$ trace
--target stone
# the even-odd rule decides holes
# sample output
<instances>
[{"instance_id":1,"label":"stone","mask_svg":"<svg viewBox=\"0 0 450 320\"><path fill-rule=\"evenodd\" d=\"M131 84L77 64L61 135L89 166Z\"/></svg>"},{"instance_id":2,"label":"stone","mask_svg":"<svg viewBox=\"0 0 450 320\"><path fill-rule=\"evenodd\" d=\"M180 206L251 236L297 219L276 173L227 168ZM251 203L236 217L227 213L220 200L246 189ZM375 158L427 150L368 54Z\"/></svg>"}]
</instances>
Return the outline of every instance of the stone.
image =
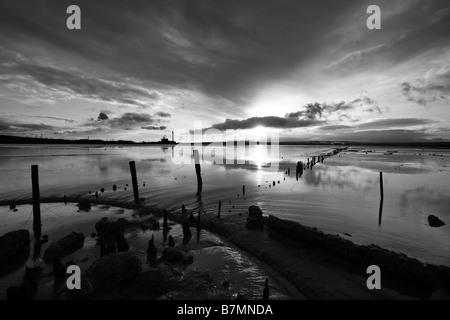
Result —
<instances>
[{"instance_id":1,"label":"stone","mask_svg":"<svg viewBox=\"0 0 450 320\"><path fill-rule=\"evenodd\" d=\"M115 253L102 257L93 263L85 274L95 290L100 289L113 289L127 282L135 279L141 272L142 268L140 260L131 252L118 252L120 253Z\"/></svg>"},{"instance_id":2,"label":"stone","mask_svg":"<svg viewBox=\"0 0 450 320\"><path fill-rule=\"evenodd\" d=\"M437 217L433 215L429 215L428 218L428 222L431 227L436 227L434 228L440 227L445 225L445 223Z\"/></svg>"},{"instance_id":3,"label":"stone","mask_svg":"<svg viewBox=\"0 0 450 320\"><path fill-rule=\"evenodd\" d=\"M0 263L5 262L9 260L22 253L29 251L30 247L30 234L28 230L22 229L7 233L0 237Z\"/></svg>"},{"instance_id":4,"label":"stone","mask_svg":"<svg viewBox=\"0 0 450 320\"><path fill-rule=\"evenodd\" d=\"M44 259L46 262L53 261L53 259L57 259L63 256L71 253L83 247L85 238L84 234L80 233L72 232L72 233L52 244L45 250L44 255Z\"/></svg>"},{"instance_id":5,"label":"stone","mask_svg":"<svg viewBox=\"0 0 450 320\"><path fill-rule=\"evenodd\" d=\"M257 206L250 206L248 209L249 213L249 217L256 218L261 218L263 214L262 210Z\"/></svg>"},{"instance_id":6,"label":"stone","mask_svg":"<svg viewBox=\"0 0 450 320\"><path fill-rule=\"evenodd\" d=\"M161 258L162 261L166 261L170 263L174 263L185 264L185 265L194 263L193 262L193 256L188 254L185 252L177 248L168 248L163 251L163 254Z\"/></svg>"},{"instance_id":7,"label":"stone","mask_svg":"<svg viewBox=\"0 0 450 320\"><path fill-rule=\"evenodd\" d=\"M79 209L80 210L85 211L87 212L91 210L91 204L89 200L87 199L81 199L77 205Z\"/></svg>"},{"instance_id":8,"label":"stone","mask_svg":"<svg viewBox=\"0 0 450 320\"><path fill-rule=\"evenodd\" d=\"M172 236L170 235L169 234L168 243L169 247L173 247L175 246L175 242Z\"/></svg>"},{"instance_id":9,"label":"stone","mask_svg":"<svg viewBox=\"0 0 450 320\"><path fill-rule=\"evenodd\" d=\"M99 242L105 255L106 254L116 251L111 248L113 247L120 252L124 252L129 250L129 246L127 241L124 236L121 226L124 226L125 222L125 219L121 220L122 218L118 219L118 222L112 222L107 218L102 218L95 224L95 228L98 234L99 238ZM119 219L121 221L119 224ZM126 223L128 226L128 221Z\"/></svg>"}]
</instances>

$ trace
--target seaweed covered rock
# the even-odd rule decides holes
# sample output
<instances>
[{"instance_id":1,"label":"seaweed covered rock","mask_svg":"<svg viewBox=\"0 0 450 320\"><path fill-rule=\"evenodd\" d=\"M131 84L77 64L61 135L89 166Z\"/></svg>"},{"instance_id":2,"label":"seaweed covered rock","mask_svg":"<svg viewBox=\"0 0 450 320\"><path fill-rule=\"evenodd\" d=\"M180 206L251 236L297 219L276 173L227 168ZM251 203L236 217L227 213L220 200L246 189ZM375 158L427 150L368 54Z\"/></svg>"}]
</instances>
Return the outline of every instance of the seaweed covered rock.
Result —
<instances>
[{"instance_id":1,"label":"seaweed covered rock","mask_svg":"<svg viewBox=\"0 0 450 320\"><path fill-rule=\"evenodd\" d=\"M113 289L126 282L135 279L141 272L142 268L140 260L131 252L121 252L112 254L102 257L93 263L87 271L86 274L94 289Z\"/></svg>"},{"instance_id":2,"label":"seaweed covered rock","mask_svg":"<svg viewBox=\"0 0 450 320\"><path fill-rule=\"evenodd\" d=\"M247 228L252 229L259 229L263 228L264 222L263 213L261 209L257 206L250 206L248 210L249 214L249 215L247 219L247 225L246 223Z\"/></svg>"},{"instance_id":3,"label":"seaweed covered rock","mask_svg":"<svg viewBox=\"0 0 450 320\"><path fill-rule=\"evenodd\" d=\"M129 288L123 292L124 297L131 299L140 299L153 300L177 288L179 279L182 277L182 273L164 263L161 263L154 267L141 273Z\"/></svg>"},{"instance_id":4,"label":"seaweed covered rock","mask_svg":"<svg viewBox=\"0 0 450 320\"><path fill-rule=\"evenodd\" d=\"M445 223L437 217L433 215L429 215L428 218L428 222L431 227L436 227L434 228L440 227L445 225Z\"/></svg>"},{"instance_id":5,"label":"seaweed covered rock","mask_svg":"<svg viewBox=\"0 0 450 320\"><path fill-rule=\"evenodd\" d=\"M163 254L161 258L162 261L166 261L170 263L189 264L193 263L193 256L177 248L168 248L163 251Z\"/></svg>"},{"instance_id":6,"label":"seaweed covered rock","mask_svg":"<svg viewBox=\"0 0 450 320\"><path fill-rule=\"evenodd\" d=\"M85 199L81 199L77 205L79 209L80 210L85 211L87 212L91 210L91 204L89 200L84 198Z\"/></svg>"},{"instance_id":7,"label":"seaweed covered rock","mask_svg":"<svg viewBox=\"0 0 450 320\"><path fill-rule=\"evenodd\" d=\"M13 231L6 234L0 237L0 263L7 261L12 258L19 254L30 250L30 234L28 230L20 229L22 230Z\"/></svg>"},{"instance_id":8,"label":"seaweed covered rock","mask_svg":"<svg viewBox=\"0 0 450 320\"><path fill-rule=\"evenodd\" d=\"M122 230L125 222L121 221L120 223L116 222L112 222L107 218L102 218L95 224L95 228L98 234L99 238L99 243L101 246L102 252L102 256L105 254L113 253L117 250L117 251L122 252L128 251L129 247L127 240L125 238Z\"/></svg>"},{"instance_id":9,"label":"seaweed covered rock","mask_svg":"<svg viewBox=\"0 0 450 320\"><path fill-rule=\"evenodd\" d=\"M71 253L83 247L84 243L85 237L83 233L72 232L72 233L52 244L45 250L44 255L44 259L46 262L50 262L63 256Z\"/></svg>"}]
</instances>

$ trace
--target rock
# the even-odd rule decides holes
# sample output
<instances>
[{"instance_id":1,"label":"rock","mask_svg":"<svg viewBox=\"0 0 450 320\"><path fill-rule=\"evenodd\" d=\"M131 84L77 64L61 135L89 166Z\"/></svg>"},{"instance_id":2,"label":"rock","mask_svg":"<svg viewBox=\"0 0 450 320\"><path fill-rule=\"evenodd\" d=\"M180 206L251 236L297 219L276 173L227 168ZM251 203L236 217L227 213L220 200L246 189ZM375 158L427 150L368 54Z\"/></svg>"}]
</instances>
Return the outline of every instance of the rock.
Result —
<instances>
[{"instance_id":1,"label":"rock","mask_svg":"<svg viewBox=\"0 0 450 320\"><path fill-rule=\"evenodd\" d=\"M81 199L77 205L79 209L80 210L85 211L87 212L91 210L91 204L89 200L87 199Z\"/></svg>"},{"instance_id":2,"label":"rock","mask_svg":"<svg viewBox=\"0 0 450 320\"><path fill-rule=\"evenodd\" d=\"M125 290L123 296L127 299L132 299L153 300L169 292L178 288L178 284L179 278L182 274L178 272L176 268L171 267L164 263L162 263L154 267L141 273L129 288Z\"/></svg>"},{"instance_id":3,"label":"rock","mask_svg":"<svg viewBox=\"0 0 450 320\"><path fill-rule=\"evenodd\" d=\"M120 227L122 231L126 230L131 224L126 218L118 218L116 222ZM110 221L106 218L102 218L105 219L109 222Z\"/></svg>"},{"instance_id":4,"label":"rock","mask_svg":"<svg viewBox=\"0 0 450 320\"><path fill-rule=\"evenodd\" d=\"M440 227L445 225L445 223L437 217L433 215L429 215L428 218L428 222L431 227Z\"/></svg>"},{"instance_id":5,"label":"rock","mask_svg":"<svg viewBox=\"0 0 450 320\"><path fill-rule=\"evenodd\" d=\"M254 218L261 218L263 214L262 210L257 206L250 206L248 209L249 213L249 217Z\"/></svg>"},{"instance_id":6,"label":"rock","mask_svg":"<svg viewBox=\"0 0 450 320\"><path fill-rule=\"evenodd\" d=\"M159 230L160 228L160 224L157 220L151 227L152 230Z\"/></svg>"},{"instance_id":7,"label":"rock","mask_svg":"<svg viewBox=\"0 0 450 320\"><path fill-rule=\"evenodd\" d=\"M30 247L30 234L28 230L20 229L22 230L13 231L6 234L0 237L0 263L5 262L13 258L17 255L24 252L29 251Z\"/></svg>"},{"instance_id":8,"label":"rock","mask_svg":"<svg viewBox=\"0 0 450 320\"><path fill-rule=\"evenodd\" d=\"M169 234L168 243L169 247L173 247L175 246L175 242L172 236L170 235Z\"/></svg>"},{"instance_id":9,"label":"rock","mask_svg":"<svg viewBox=\"0 0 450 320\"><path fill-rule=\"evenodd\" d=\"M193 256L188 254L181 250L176 248L168 248L163 251L163 254L161 258L162 261L166 261L170 263L189 264L193 263Z\"/></svg>"},{"instance_id":10,"label":"rock","mask_svg":"<svg viewBox=\"0 0 450 320\"><path fill-rule=\"evenodd\" d=\"M154 237L153 234L151 240L149 240L149 244L147 250L148 257L152 259L155 259L157 255L157 249L154 244Z\"/></svg>"},{"instance_id":11,"label":"rock","mask_svg":"<svg viewBox=\"0 0 450 320\"><path fill-rule=\"evenodd\" d=\"M248 210L249 211L249 215L247 219L247 225L246 223L247 228L252 229L259 229L263 228L264 222L262 210L259 207L255 206L250 206Z\"/></svg>"},{"instance_id":12,"label":"rock","mask_svg":"<svg viewBox=\"0 0 450 320\"><path fill-rule=\"evenodd\" d=\"M118 219L118 222L112 222L107 218L102 218L95 224L95 228L99 236L99 242L101 246L101 249L104 254L115 252L115 249L120 252L124 252L129 250L129 245L123 234L121 225L123 226L126 220L122 218ZM120 224L118 223L120 219ZM128 221L126 223L128 226Z\"/></svg>"},{"instance_id":13,"label":"rock","mask_svg":"<svg viewBox=\"0 0 450 320\"><path fill-rule=\"evenodd\" d=\"M38 284L40 277L41 274L43 270L42 267L38 266L31 267L25 266L25 272L23 280L28 283L30 288L32 292L36 292L37 288L38 288Z\"/></svg>"},{"instance_id":14,"label":"rock","mask_svg":"<svg viewBox=\"0 0 450 320\"><path fill-rule=\"evenodd\" d=\"M119 252L121 253L116 253L102 257L93 263L86 273L86 275L95 290L100 289L113 289L124 283L135 279L140 273L142 269L140 260L133 254L129 252Z\"/></svg>"},{"instance_id":15,"label":"rock","mask_svg":"<svg viewBox=\"0 0 450 320\"><path fill-rule=\"evenodd\" d=\"M21 286L15 286L7 288L7 300L32 300L32 293L28 282L23 282Z\"/></svg>"},{"instance_id":16,"label":"rock","mask_svg":"<svg viewBox=\"0 0 450 320\"><path fill-rule=\"evenodd\" d=\"M184 238L188 238L192 237L192 234L190 230L190 225L188 221L185 221L183 224L183 232Z\"/></svg>"},{"instance_id":17,"label":"rock","mask_svg":"<svg viewBox=\"0 0 450 320\"><path fill-rule=\"evenodd\" d=\"M84 234L80 233L72 232L72 233L61 239L55 243L51 244L44 252L44 260L48 262L54 260L52 259L57 259L67 254L69 254L83 247L85 238Z\"/></svg>"},{"instance_id":18,"label":"rock","mask_svg":"<svg viewBox=\"0 0 450 320\"><path fill-rule=\"evenodd\" d=\"M55 279L61 279L65 278L66 274L66 269L64 265L59 261L60 260L56 258L54 259L53 260L53 271Z\"/></svg>"}]
</instances>

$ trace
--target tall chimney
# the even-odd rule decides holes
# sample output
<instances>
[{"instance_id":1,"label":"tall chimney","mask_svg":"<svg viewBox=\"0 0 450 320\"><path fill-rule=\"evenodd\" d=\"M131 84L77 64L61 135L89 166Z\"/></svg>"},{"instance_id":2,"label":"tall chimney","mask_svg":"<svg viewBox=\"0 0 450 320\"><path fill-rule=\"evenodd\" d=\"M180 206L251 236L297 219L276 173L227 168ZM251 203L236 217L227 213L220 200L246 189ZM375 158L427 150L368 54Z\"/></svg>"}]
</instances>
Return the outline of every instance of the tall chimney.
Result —
<instances>
[{"instance_id":1,"label":"tall chimney","mask_svg":"<svg viewBox=\"0 0 450 320\"><path fill-rule=\"evenodd\" d=\"M172 141L174 141L174 131L172 131Z\"/></svg>"}]
</instances>

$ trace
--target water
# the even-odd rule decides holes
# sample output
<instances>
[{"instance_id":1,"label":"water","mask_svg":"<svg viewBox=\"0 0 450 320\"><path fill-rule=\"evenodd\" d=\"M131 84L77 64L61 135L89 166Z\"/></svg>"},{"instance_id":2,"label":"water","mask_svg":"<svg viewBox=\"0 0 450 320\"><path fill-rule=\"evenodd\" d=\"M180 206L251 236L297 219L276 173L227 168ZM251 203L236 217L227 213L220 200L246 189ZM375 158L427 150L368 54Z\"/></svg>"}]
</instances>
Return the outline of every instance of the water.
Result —
<instances>
[{"instance_id":1,"label":"water","mask_svg":"<svg viewBox=\"0 0 450 320\"><path fill-rule=\"evenodd\" d=\"M295 164L311 156L330 151L330 146L279 146L279 154L267 150L264 146L240 147L236 149L230 147L223 149L229 157L235 153L240 161L245 157L249 161L239 164L220 164L216 149L216 163L211 159L202 164L203 191L201 199L196 196L196 179L194 165L173 163L180 156L179 147L143 146L67 146L45 145L40 146L14 145L2 145L0 149L0 201L31 199L31 164L39 165L41 197L47 198L94 193L104 187L105 193L99 193L101 198L132 202L133 198L129 168L129 161L136 161L140 195L146 199L144 203L171 210L179 210L183 203L189 208L217 212L218 201L222 200L222 215L233 215L246 212L249 205L259 205L264 213L291 220L334 234L339 234L357 243L366 244L374 243L388 249L402 252L426 262L450 266L450 152L446 150L381 147L359 147L328 159L309 170L297 181L295 177ZM381 225L379 225L379 207L380 203L379 174L383 170L384 190L384 203ZM428 227L427 218L430 213L439 217L448 224L440 228ZM246 195L242 195L242 185L246 185ZM289 166L291 172L290 177L284 173ZM113 184L118 185L118 191L112 191ZM189 148L183 154L193 154ZM211 148L206 148L206 154L211 154Z\"/></svg>"}]
</instances>

